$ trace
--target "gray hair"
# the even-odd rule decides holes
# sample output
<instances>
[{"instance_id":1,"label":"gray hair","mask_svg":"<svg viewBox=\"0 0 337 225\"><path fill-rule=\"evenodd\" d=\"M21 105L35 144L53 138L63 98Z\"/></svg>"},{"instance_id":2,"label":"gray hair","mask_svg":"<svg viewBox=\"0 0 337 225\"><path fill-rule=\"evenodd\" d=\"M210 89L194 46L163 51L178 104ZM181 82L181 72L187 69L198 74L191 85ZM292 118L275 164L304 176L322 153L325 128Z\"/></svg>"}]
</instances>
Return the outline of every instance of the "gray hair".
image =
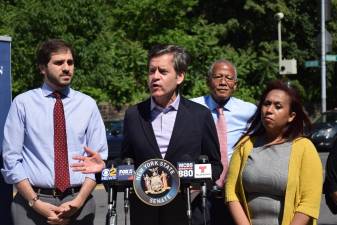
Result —
<instances>
[{"instance_id":1,"label":"gray hair","mask_svg":"<svg viewBox=\"0 0 337 225\"><path fill-rule=\"evenodd\" d=\"M216 64L220 64L221 63L226 64L232 67L234 71L234 76L236 81L237 79L237 70L234 64L228 60L224 59L219 59L221 60L217 60L214 62L212 64L209 68L208 73L208 78L209 80L212 76L214 67Z\"/></svg>"},{"instance_id":2,"label":"gray hair","mask_svg":"<svg viewBox=\"0 0 337 225\"><path fill-rule=\"evenodd\" d=\"M148 54L148 66L149 64L151 59L165 54L173 54L173 62L176 73L185 73L187 70L188 66L190 62L190 57L189 55L184 48L181 47L176 45L166 45L161 44L153 46L149 51Z\"/></svg>"}]
</instances>

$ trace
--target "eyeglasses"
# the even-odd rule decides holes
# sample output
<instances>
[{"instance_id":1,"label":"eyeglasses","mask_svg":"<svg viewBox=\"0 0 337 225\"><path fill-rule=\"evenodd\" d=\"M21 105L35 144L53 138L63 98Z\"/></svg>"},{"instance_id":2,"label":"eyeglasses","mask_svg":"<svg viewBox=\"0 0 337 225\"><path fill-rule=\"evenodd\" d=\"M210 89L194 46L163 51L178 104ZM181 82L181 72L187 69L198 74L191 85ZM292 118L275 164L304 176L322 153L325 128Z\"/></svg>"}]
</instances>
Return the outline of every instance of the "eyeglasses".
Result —
<instances>
[{"instance_id":1,"label":"eyeglasses","mask_svg":"<svg viewBox=\"0 0 337 225\"><path fill-rule=\"evenodd\" d=\"M224 78L225 80L225 81L230 83L231 82L235 82L236 80L235 76L227 75L217 74L213 74L212 77L213 80L222 81Z\"/></svg>"}]
</instances>

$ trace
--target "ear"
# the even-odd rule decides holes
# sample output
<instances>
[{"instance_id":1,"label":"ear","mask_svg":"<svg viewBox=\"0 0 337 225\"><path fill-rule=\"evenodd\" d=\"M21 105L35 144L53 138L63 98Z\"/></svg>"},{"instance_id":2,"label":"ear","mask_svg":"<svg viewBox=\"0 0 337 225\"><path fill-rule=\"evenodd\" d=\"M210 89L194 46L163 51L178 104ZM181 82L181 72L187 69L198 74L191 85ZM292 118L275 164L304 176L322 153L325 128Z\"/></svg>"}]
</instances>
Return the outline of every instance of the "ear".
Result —
<instances>
[{"instance_id":1,"label":"ear","mask_svg":"<svg viewBox=\"0 0 337 225\"><path fill-rule=\"evenodd\" d=\"M291 112L288 119L288 123L291 123L294 119L296 117L296 113L295 112Z\"/></svg>"},{"instance_id":2,"label":"ear","mask_svg":"<svg viewBox=\"0 0 337 225\"><path fill-rule=\"evenodd\" d=\"M47 69L45 65L40 65L38 66L40 71L40 72L42 75L46 75L46 71Z\"/></svg>"},{"instance_id":3,"label":"ear","mask_svg":"<svg viewBox=\"0 0 337 225\"><path fill-rule=\"evenodd\" d=\"M183 82L185 74L186 73L179 73L181 74L177 74L177 84L179 85Z\"/></svg>"},{"instance_id":4,"label":"ear","mask_svg":"<svg viewBox=\"0 0 337 225\"><path fill-rule=\"evenodd\" d=\"M234 92L237 88L238 86L238 81L236 80L234 85L232 89L233 89Z\"/></svg>"}]
</instances>

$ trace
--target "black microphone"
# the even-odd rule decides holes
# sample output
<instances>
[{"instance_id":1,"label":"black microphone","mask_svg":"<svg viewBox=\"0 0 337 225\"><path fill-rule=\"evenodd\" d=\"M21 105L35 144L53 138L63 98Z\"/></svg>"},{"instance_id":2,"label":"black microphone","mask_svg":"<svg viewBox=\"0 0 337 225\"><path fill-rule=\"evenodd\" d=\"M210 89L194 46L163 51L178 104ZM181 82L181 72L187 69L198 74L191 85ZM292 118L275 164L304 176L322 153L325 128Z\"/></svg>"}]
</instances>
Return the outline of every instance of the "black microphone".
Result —
<instances>
[{"instance_id":1,"label":"black microphone","mask_svg":"<svg viewBox=\"0 0 337 225\"><path fill-rule=\"evenodd\" d=\"M191 192L190 187L192 184L194 177L194 162L188 161L184 161L186 162L177 162L177 168L180 179L182 185L181 186L183 190L186 194L186 206L187 210L186 214L188 219L188 223L189 225L192 224L192 219L191 200Z\"/></svg>"},{"instance_id":2,"label":"black microphone","mask_svg":"<svg viewBox=\"0 0 337 225\"><path fill-rule=\"evenodd\" d=\"M199 158L198 163L195 164L195 173L194 178L196 179L200 179L201 181L202 206L204 210L204 214L206 212L206 208L207 192L207 183L212 177L212 168L210 162L209 164L208 156L204 155L200 155Z\"/></svg>"},{"instance_id":3,"label":"black microphone","mask_svg":"<svg viewBox=\"0 0 337 225\"><path fill-rule=\"evenodd\" d=\"M124 208L125 214L127 214L129 210L130 202L129 204L130 188L131 187L134 175L134 166L133 164L134 162L132 158L125 158L123 161L124 165L119 167L118 175L118 180L125 183L124 198Z\"/></svg>"},{"instance_id":4,"label":"black microphone","mask_svg":"<svg viewBox=\"0 0 337 225\"><path fill-rule=\"evenodd\" d=\"M115 164L111 164L111 168L106 168L102 170L101 175L102 182L104 185L108 190L108 209L106 217L106 225L116 225L117 223L116 203L117 197L117 192L116 188L117 182L117 168Z\"/></svg>"}]
</instances>

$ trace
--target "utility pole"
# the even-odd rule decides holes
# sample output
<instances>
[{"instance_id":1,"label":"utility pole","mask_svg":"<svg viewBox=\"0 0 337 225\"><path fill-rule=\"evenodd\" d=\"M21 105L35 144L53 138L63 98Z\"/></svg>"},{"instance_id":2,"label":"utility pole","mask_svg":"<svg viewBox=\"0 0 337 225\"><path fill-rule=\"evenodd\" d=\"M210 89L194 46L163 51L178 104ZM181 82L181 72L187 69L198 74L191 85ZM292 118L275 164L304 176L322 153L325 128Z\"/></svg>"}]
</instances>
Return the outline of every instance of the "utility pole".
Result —
<instances>
[{"instance_id":1,"label":"utility pole","mask_svg":"<svg viewBox=\"0 0 337 225\"><path fill-rule=\"evenodd\" d=\"M321 107L322 107L321 110L322 112L326 112L326 46L325 39L326 41L325 22L325 1L327 0L321 0L321 102L322 100Z\"/></svg>"},{"instance_id":2,"label":"utility pole","mask_svg":"<svg viewBox=\"0 0 337 225\"><path fill-rule=\"evenodd\" d=\"M275 14L275 18L277 19L278 23L278 45L279 61L279 72L281 76L281 69L282 71L281 65L282 67L282 45L281 28L281 21L284 17L284 14L282 12L278 12L280 13Z\"/></svg>"}]
</instances>

